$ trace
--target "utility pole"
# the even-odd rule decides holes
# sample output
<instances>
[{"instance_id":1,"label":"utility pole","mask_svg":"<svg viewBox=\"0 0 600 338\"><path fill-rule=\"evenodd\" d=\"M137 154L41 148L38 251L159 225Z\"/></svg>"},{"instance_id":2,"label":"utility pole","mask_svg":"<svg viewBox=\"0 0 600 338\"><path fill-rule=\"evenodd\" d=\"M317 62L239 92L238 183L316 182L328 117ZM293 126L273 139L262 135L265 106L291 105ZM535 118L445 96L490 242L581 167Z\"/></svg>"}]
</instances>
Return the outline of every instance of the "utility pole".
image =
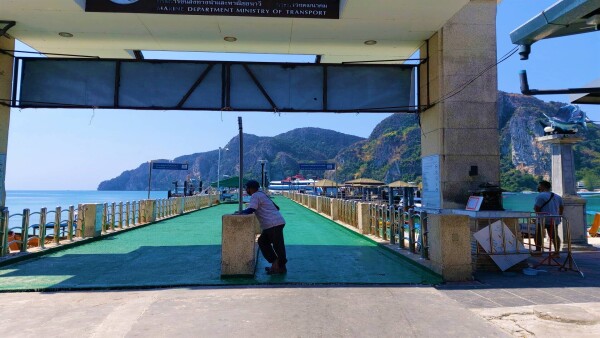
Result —
<instances>
[{"instance_id":1,"label":"utility pole","mask_svg":"<svg viewBox=\"0 0 600 338\"><path fill-rule=\"evenodd\" d=\"M257 161L261 164L261 186L263 191L265 191L265 164L269 161L265 160L261 160Z\"/></svg>"},{"instance_id":2,"label":"utility pole","mask_svg":"<svg viewBox=\"0 0 600 338\"><path fill-rule=\"evenodd\" d=\"M238 117L239 133L239 189L239 213L241 213L243 209L243 175L244 171L243 154L243 133L242 116Z\"/></svg>"}]
</instances>

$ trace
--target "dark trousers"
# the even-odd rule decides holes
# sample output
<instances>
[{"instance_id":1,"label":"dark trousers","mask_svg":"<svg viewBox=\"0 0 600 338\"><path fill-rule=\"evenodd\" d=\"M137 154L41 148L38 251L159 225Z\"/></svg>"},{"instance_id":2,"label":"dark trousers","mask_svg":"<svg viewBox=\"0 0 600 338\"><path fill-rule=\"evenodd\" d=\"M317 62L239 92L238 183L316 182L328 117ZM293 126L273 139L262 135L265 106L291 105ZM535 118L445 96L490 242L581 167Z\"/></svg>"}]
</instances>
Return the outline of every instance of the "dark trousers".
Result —
<instances>
[{"instance_id":1,"label":"dark trousers","mask_svg":"<svg viewBox=\"0 0 600 338\"><path fill-rule=\"evenodd\" d=\"M536 241L536 251L541 251L546 231L547 231L552 243L554 253L555 252L559 252L561 241L558 232L558 224L547 224L543 225L538 223L537 226L535 243Z\"/></svg>"},{"instance_id":2,"label":"dark trousers","mask_svg":"<svg viewBox=\"0 0 600 338\"><path fill-rule=\"evenodd\" d=\"M269 263L273 263L277 259L279 260L279 264L283 266L287 263L285 245L283 233L283 229L285 224L277 226L262 231L261 235L259 236L258 243L260 250L265 258Z\"/></svg>"}]
</instances>

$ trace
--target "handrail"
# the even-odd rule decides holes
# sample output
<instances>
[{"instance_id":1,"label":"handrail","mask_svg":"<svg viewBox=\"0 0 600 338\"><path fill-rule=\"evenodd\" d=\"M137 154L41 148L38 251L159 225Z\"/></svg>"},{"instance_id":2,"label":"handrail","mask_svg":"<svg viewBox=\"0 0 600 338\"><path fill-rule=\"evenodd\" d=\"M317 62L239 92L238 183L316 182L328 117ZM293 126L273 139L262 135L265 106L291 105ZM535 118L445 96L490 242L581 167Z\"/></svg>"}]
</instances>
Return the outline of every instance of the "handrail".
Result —
<instances>
[{"instance_id":1,"label":"handrail","mask_svg":"<svg viewBox=\"0 0 600 338\"><path fill-rule=\"evenodd\" d=\"M479 264L478 256L529 255L539 259L534 268L543 265L558 266L560 270L570 270L578 272L584 277L573 258L572 249L570 223L568 218L560 215L540 214L533 213L528 217L508 217L478 218L471 230L473 234L479 234L473 238L475 242L474 249L475 263ZM565 237L561 246L558 225L562 225ZM481 243L481 231L487 227L486 239ZM559 262L561 258L565 258L564 262Z\"/></svg>"},{"instance_id":2,"label":"handrail","mask_svg":"<svg viewBox=\"0 0 600 338\"><path fill-rule=\"evenodd\" d=\"M85 204L78 204L77 209L72 205L67 208L56 207L53 211L43 207L38 211L32 212L28 209L24 209L22 213L10 215L7 207L0 212L0 257L19 252L27 252L30 247L46 248L46 244L57 246L66 244L85 234ZM98 204L102 209L101 230L102 234L147 223L150 221L142 211L145 206L150 204L145 201L133 201L129 202L118 202ZM178 215L179 207L185 213L207 207L211 205L210 195L202 195L179 198L154 200L156 220L168 218ZM53 232L48 234L48 229Z\"/></svg>"},{"instance_id":3,"label":"handrail","mask_svg":"<svg viewBox=\"0 0 600 338\"><path fill-rule=\"evenodd\" d=\"M368 223L362 225L364 233L380 238L392 245L398 245L399 249L407 250L415 254L420 253L421 258L429 260L429 245L427 225L427 214L423 211L412 208L405 210L401 207L390 206L386 203L366 202L354 200L348 200L323 196L316 196L294 192L282 192L284 196L317 212L329 215L333 220L337 220L355 228L359 227L358 209L360 205L367 205L365 210L368 214L366 219L360 220L361 224L365 221Z\"/></svg>"}]
</instances>

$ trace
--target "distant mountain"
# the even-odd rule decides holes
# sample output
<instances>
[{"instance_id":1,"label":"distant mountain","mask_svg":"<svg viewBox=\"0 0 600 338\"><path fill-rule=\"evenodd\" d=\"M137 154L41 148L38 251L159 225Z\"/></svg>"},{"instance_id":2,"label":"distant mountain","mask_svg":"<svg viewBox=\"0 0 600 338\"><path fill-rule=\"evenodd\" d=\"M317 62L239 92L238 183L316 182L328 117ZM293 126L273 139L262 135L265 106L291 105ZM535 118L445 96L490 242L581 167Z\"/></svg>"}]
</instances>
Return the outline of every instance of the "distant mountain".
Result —
<instances>
[{"instance_id":1,"label":"distant mountain","mask_svg":"<svg viewBox=\"0 0 600 338\"><path fill-rule=\"evenodd\" d=\"M538 180L549 179L551 167L549 146L538 143L535 138L544 135L541 121L545 119L543 115L553 116L566 103L556 102L545 102L536 98L522 95L499 92L498 100L501 164L501 186L508 191L535 190ZM397 180L412 181L420 181L421 172L420 147L420 130L416 116L404 114L396 114L385 119L375 128L369 138L344 149L336 158L338 165L338 180L342 181L360 177L368 177L389 182ZM583 180L588 189L600 188L600 129L597 124L588 123L588 131L579 131L585 140L575 147L575 164L578 180Z\"/></svg>"},{"instance_id":2,"label":"distant mountain","mask_svg":"<svg viewBox=\"0 0 600 338\"><path fill-rule=\"evenodd\" d=\"M503 188L513 191L527 189L534 190L540 178L549 179L551 168L550 146L535 141L535 137L544 136L543 127L540 122L545 119L543 115L554 116L560 107L566 103L556 102L545 102L533 97L515 94L499 92L499 117L502 183ZM585 140L574 147L575 166L577 179L586 181L590 189L599 187L600 181L600 126L589 122L587 131L580 130L579 135Z\"/></svg>"},{"instance_id":3,"label":"distant mountain","mask_svg":"<svg viewBox=\"0 0 600 338\"><path fill-rule=\"evenodd\" d=\"M260 178L261 166L258 160L268 160L267 168L270 173L269 178L273 180L279 179L298 174L298 162L333 160L341 150L363 139L359 137L319 128L300 128L272 137L261 137L249 134L244 134L244 171L246 177ZM218 149L207 152L199 153L177 157L173 161L179 163L188 163L190 167L190 172L183 172L156 170L152 171L152 190L167 190L172 188L172 182L176 180L182 181L189 175L194 178L200 178L205 186L217 180ZM138 168L126 171L117 177L100 183L97 190L147 190L149 168L148 163L143 163ZM229 150L221 150L221 175L237 176L239 169L238 163L239 155L239 136L235 136L226 146ZM164 159L155 161L169 161Z\"/></svg>"},{"instance_id":4,"label":"distant mountain","mask_svg":"<svg viewBox=\"0 0 600 338\"><path fill-rule=\"evenodd\" d=\"M417 116L413 114L395 114L385 119L375 127L368 139L319 128L300 128L272 137L244 136L245 155L245 176L259 178L261 169L258 159L269 160L270 180L278 180L298 173L298 163L314 161L336 161L338 168L336 172L327 172L327 177L341 182L355 178L367 177L389 182L397 180L419 181L421 176L420 143L421 136ZM498 101L502 183L503 188L510 191L534 190L539 179L550 177L550 151L548 146L536 142L535 138L543 135L543 113L553 116L564 103L556 102L545 102L535 98L522 95L499 92ZM174 180L183 180L188 174L195 178L199 177L206 183L216 181L218 150L182 156L172 161L190 163L191 169L189 173L165 171L153 171L152 184L153 189L168 190ZM600 188L600 127L590 123L587 131L581 133L585 140L575 147L575 162L578 180L583 180L589 188ZM143 190L147 188L148 164L144 163L135 169L127 171L115 178L100 183L98 190ZM228 144L229 151L221 151L221 174L237 176L239 140L236 136ZM306 172L309 176L320 177L323 172Z\"/></svg>"},{"instance_id":5,"label":"distant mountain","mask_svg":"<svg viewBox=\"0 0 600 338\"><path fill-rule=\"evenodd\" d=\"M391 182L398 180L415 181L421 174L420 143L420 130L416 114L395 114L383 120L376 126L368 139L359 142L343 150L336 158L338 165L337 178L340 182L362 177L366 177Z\"/></svg>"}]
</instances>

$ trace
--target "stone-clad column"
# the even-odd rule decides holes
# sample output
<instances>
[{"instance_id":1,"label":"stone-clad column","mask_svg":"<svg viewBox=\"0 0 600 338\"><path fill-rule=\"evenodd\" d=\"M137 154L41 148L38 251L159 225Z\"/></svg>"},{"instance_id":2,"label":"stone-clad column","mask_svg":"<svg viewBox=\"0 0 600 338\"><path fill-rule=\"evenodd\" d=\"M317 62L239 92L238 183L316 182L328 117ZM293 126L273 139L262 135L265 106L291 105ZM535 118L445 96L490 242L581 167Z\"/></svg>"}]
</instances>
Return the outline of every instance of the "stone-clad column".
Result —
<instances>
[{"instance_id":1,"label":"stone-clad column","mask_svg":"<svg viewBox=\"0 0 600 338\"><path fill-rule=\"evenodd\" d=\"M468 216L454 215L430 215L428 217L428 226L429 232L428 237L430 258L433 264L433 270L440 275L447 281L461 281L468 280L472 277L470 228L469 227Z\"/></svg>"},{"instance_id":2,"label":"stone-clad column","mask_svg":"<svg viewBox=\"0 0 600 338\"><path fill-rule=\"evenodd\" d=\"M421 114L422 138L423 178L424 182L423 201L428 207L445 209L456 208L464 209L470 190L474 190L482 181L498 184L500 180L499 163L500 154L497 109L497 70L493 67L467 86L463 86L476 77L485 69L496 62L496 0L472 0L430 38L421 50L421 57L428 57L428 62L422 65L420 81L421 105L434 105ZM477 166L477 176L470 176L471 166Z\"/></svg>"},{"instance_id":3,"label":"stone-clad column","mask_svg":"<svg viewBox=\"0 0 600 338\"><path fill-rule=\"evenodd\" d=\"M485 69L496 63L496 22L497 0L472 0L434 34L420 50L420 55L428 60L420 68L420 105L430 107L420 115L422 128L423 192L422 196L424 208L433 209L429 214L430 254L435 269L447 280L466 280L471 278L470 235L467 217L439 214L440 209L464 209L471 191L484 181L499 185L500 177L499 165L500 157L497 106L497 68Z\"/></svg>"},{"instance_id":4,"label":"stone-clad column","mask_svg":"<svg viewBox=\"0 0 600 338\"><path fill-rule=\"evenodd\" d=\"M6 200L5 187L6 164L7 156L8 138L10 119L10 107L3 105L9 103L5 101L0 101L0 129L0 208L5 206L5 198ZM0 99L7 99L11 98L11 92L13 76L13 68L14 58L7 54L0 53ZM0 36L0 49L13 50L15 49L15 42L14 38L5 36Z\"/></svg>"},{"instance_id":5,"label":"stone-clad column","mask_svg":"<svg viewBox=\"0 0 600 338\"><path fill-rule=\"evenodd\" d=\"M358 203L357 207L358 229L362 234L369 234L370 232L370 221L369 208L370 204L368 203Z\"/></svg>"}]
</instances>

